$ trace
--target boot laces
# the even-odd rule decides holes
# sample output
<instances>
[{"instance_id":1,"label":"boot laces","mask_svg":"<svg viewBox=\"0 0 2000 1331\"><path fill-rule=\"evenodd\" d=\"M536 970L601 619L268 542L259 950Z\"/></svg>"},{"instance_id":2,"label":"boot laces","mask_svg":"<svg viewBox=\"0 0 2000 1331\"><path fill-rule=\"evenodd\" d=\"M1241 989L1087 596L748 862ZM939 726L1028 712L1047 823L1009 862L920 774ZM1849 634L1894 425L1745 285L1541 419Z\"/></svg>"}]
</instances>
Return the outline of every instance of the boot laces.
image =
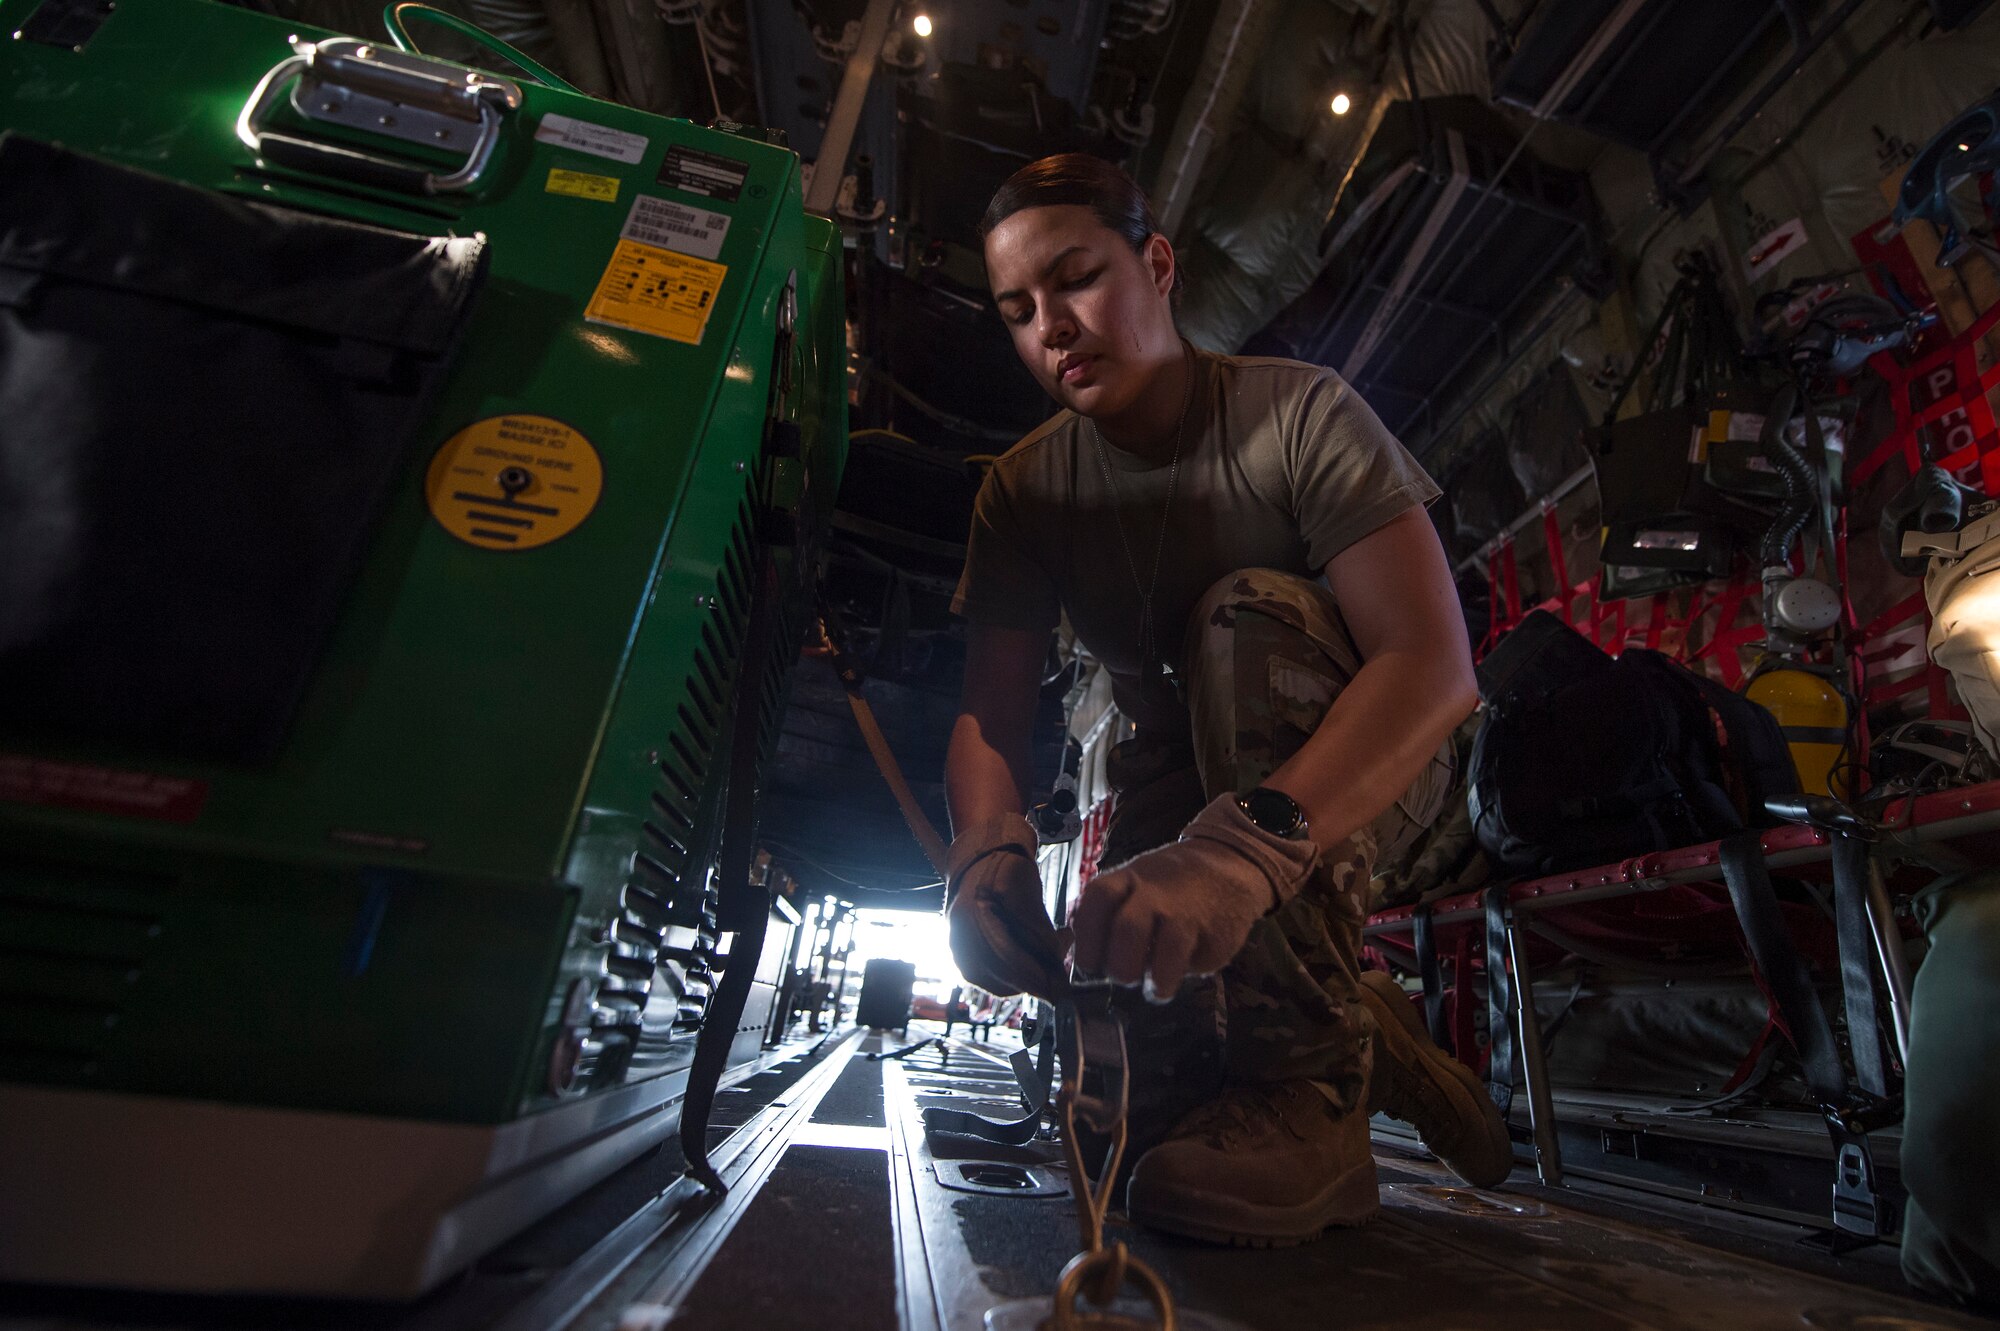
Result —
<instances>
[{"instance_id":1,"label":"boot laces","mask_svg":"<svg viewBox=\"0 0 2000 1331\"><path fill-rule=\"evenodd\" d=\"M1297 1089L1289 1085L1228 1088L1222 1095L1192 1112L1184 1122L1181 1134L1206 1136L1222 1147L1279 1133L1301 1140L1303 1136L1282 1110L1280 1101L1289 1101L1297 1095Z\"/></svg>"},{"instance_id":2,"label":"boot laces","mask_svg":"<svg viewBox=\"0 0 2000 1331\"><path fill-rule=\"evenodd\" d=\"M1449 1150L1462 1134L1465 1126L1446 1095L1436 1082L1430 1069L1420 1057L1415 1066L1398 1069L1390 1079L1382 1110L1389 1116L1419 1126L1428 1143Z\"/></svg>"}]
</instances>

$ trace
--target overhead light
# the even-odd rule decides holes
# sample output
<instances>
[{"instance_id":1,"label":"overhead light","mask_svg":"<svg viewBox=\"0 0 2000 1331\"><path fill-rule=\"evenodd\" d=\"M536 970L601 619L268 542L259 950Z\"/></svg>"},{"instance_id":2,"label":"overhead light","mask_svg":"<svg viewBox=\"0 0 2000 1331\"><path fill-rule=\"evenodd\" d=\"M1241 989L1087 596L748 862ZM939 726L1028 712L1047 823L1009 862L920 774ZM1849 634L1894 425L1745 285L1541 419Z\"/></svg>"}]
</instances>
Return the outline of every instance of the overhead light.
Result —
<instances>
[{"instance_id":1,"label":"overhead light","mask_svg":"<svg viewBox=\"0 0 2000 1331\"><path fill-rule=\"evenodd\" d=\"M917 36L924 38L931 37L933 30L933 22L927 14L919 13L914 17L913 28Z\"/></svg>"},{"instance_id":2,"label":"overhead light","mask_svg":"<svg viewBox=\"0 0 2000 1331\"><path fill-rule=\"evenodd\" d=\"M1336 115L1346 115L1351 108L1352 103L1348 94L1341 92L1334 96L1331 103L1331 110Z\"/></svg>"}]
</instances>

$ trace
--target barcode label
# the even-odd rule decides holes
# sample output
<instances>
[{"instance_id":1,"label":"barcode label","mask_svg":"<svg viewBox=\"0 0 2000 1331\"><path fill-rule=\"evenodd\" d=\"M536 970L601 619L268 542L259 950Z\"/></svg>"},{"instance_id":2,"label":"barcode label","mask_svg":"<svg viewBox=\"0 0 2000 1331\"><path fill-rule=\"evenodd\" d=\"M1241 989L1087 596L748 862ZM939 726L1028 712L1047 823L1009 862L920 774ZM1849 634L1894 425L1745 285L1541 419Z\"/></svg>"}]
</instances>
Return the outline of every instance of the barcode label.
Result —
<instances>
[{"instance_id":1,"label":"barcode label","mask_svg":"<svg viewBox=\"0 0 2000 1331\"><path fill-rule=\"evenodd\" d=\"M555 114L543 116L534 136L539 141L630 164L638 164L647 149L648 139L644 136Z\"/></svg>"},{"instance_id":2,"label":"barcode label","mask_svg":"<svg viewBox=\"0 0 2000 1331\"><path fill-rule=\"evenodd\" d=\"M635 199L621 234L623 238L708 260L718 260L730 220L725 214L700 211L655 196L640 196Z\"/></svg>"}]
</instances>

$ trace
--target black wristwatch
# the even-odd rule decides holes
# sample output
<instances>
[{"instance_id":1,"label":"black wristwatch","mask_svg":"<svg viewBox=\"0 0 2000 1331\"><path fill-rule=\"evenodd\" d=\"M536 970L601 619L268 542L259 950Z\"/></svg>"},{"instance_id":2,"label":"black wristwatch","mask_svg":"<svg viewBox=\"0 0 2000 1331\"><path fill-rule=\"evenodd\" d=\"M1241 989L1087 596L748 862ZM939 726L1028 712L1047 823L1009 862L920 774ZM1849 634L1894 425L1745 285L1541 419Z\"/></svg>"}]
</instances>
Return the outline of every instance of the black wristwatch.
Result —
<instances>
[{"instance_id":1,"label":"black wristwatch","mask_svg":"<svg viewBox=\"0 0 2000 1331\"><path fill-rule=\"evenodd\" d=\"M1238 803L1248 817L1259 829L1278 837L1290 840L1308 840L1308 824L1303 810L1296 800L1283 792L1260 785L1245 795L1238 797Z\"/></svg>"}]
</instances>

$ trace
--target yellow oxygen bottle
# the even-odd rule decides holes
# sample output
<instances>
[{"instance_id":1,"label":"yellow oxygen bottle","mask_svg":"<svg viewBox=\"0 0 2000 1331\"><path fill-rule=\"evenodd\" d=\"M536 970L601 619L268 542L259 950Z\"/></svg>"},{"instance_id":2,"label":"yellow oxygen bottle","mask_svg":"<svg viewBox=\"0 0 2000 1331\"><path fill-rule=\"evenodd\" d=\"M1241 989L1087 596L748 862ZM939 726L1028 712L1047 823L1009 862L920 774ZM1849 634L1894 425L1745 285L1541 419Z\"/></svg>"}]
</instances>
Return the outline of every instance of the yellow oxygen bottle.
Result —
<instances>
[{"instance_id":1,"label":"yellow oxygen bottle","mask_svg":"<svg viewBox=\"0 0 2000 1331\"><path fill-rule=\"evenodd\" d=\"M1831 682L1820 673L1783 664L1758 673L1744 691L1748 698L1766 708L1775 717L1790 749L1803 792L1847 798L1846 783L1838 779L1835 770L1847 738L1850 717L1847 702Z\"/></svg>"}]
</instances>

